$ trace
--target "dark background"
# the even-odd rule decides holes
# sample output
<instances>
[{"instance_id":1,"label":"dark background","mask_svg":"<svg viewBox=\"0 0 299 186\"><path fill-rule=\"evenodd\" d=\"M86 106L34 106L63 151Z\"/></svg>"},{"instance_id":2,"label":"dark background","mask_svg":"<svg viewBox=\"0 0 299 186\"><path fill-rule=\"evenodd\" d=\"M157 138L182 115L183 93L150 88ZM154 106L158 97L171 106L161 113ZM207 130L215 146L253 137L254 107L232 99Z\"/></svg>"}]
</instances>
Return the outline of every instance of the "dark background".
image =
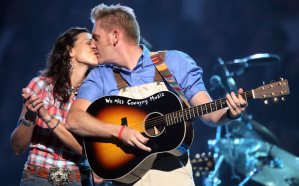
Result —
<instances>
[{"instance_id":1,"label":"dark background","mask_svg":"<svg viewBox=\"0 0 299 186\"><path fill-rule=\"evenodd\" d=\"M45 67L45 59L51 48L56 37L71 27L87 27L91 32L92 26L89 16L92 8L102 2L108 4L121 3L134 9L138 20L142 36L153 46L153 50L179 50L189 54L204 71L204 80L208 91L211 87L209 80L212 75L218 74L226 86L223 69L215 67L220 63L216 60L220 57L225 61L246 57L256 53L268 53L280 55L281 62L273 65L249 67L243 74L234 77L237 87L246 90L250 90L262 85L263 81L277 80L281 77L288 79L291 93L285 102L281 101L267 105L263 105L263 100L254 100L249 102L247 113L253 116L253 119L269 129L281 142L281 148L298 157L299 134L297 106L298 100L298 88L296 80L298 79L299 35L299 1L294 0L181 0L161 1L157 0L119 1L75 1L71 0L59 1L33 0L29 1L15 0L1 1L0 22L0 117L1 124L0 135L2 137L0 155L0 185L18 185L20 181L23 167L28 155L28 151L18 157L11 151L10 136L16 126L22 107L21 89L27 85L31 79L37 75L37 71ZM216 129L204 125L199 119L194 123L195 133L194 142L190 150L192 159L195 153L214 151L208 148L207 141L215 138ZM224 163L220 170L221 185L231 185L229 164ZM219 98L219 91L209 91L214 100ZM195 178L196 185L201 185L201 178ZM250 180L247 186L260 185ZM232 66L228 68L233 71L241 66ZM242 174L238 174L243 178Z\"/></svg>"}]
</instances>

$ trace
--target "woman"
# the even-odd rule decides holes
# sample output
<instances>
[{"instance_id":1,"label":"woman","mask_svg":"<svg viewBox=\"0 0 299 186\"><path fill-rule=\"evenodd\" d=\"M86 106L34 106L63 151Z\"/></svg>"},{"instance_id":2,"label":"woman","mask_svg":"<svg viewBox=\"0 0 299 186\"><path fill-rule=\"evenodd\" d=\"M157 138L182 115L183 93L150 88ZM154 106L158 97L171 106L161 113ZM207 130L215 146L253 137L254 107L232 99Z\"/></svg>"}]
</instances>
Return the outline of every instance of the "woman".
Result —
<instances>
[{"instance_id":1,"label":"woman","mask_svg":"<svg viewBox=\"0 0 299 186\"><path fill-rule=\"evenodd\" d=\"M71 185L91 185L90 170L85 156L82 156L82 145L78 142L77 138L66 129L64 125L68 111L76 96L78 89L84 80L89 69L97 66L98 64L96 56L90 47L91 37L87 29L77 28L71 28L55 40L53 50L49 55L47 61L49 67L40 72L40 76L33 79L29 84L26 89L22 89L24 101L23 108L18 125L12 134L11 141L13 151L18 155L23 154L29 146L29 156L25 166L21 182L21 185L60 185L64 184Z\"/></svg>"}]
</instances>

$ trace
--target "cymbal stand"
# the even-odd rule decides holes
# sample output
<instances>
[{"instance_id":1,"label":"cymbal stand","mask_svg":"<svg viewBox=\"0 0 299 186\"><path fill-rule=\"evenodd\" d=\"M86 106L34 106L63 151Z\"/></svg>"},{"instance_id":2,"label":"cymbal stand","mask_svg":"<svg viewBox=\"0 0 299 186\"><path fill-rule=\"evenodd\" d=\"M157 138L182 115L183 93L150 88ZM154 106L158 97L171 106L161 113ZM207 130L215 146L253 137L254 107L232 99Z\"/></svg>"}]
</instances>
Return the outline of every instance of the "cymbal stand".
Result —
<instances>
[{"instance_id":1,"label":"cymbal stand","mask_svg":"<svg viewBox=\"0 0 299 186\"><path fill-rule=\"evenodd\" d=\"M238 186L242 186L250 180L250 179L261 171L260 169L254 168L253 171L251 171L249 175L241 182L240 182Z\"/></svg>"},{"instance_id":2,"label":"cymbal stand","mask_svg":"<svg viewBox=\"0 0 299 186\"><path fill-rule=\"evenodd\" d=\"M203 185L208 186L216 186L221 183L221 180L219 180L219 172L220 166L221 166L224 159L224 156L219 154L219 149L216 145L219 140L220 140L221 136L221 126L218 126L217 129L216 135L216 139L214 140L210 140L208 141L209 149L214 149L214 161L216 162L214 171L205 178L203 180Z\"/></svg>"}]
</instances>

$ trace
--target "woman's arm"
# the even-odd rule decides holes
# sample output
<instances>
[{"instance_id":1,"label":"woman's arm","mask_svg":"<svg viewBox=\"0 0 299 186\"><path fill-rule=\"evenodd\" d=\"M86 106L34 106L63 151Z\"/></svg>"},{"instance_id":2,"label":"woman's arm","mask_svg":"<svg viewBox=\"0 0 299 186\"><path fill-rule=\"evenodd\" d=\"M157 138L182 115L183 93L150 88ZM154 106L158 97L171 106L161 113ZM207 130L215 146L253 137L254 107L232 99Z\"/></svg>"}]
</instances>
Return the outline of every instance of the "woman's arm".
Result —
<instances>
[{"instance_id":1,"label":"woman's arm","mask_svg":"<svg viewBox=\"0 0 299 186\"><path fill-rule=\"evenodd\" d=\"M13 150L15 154L19 155L25 152L28 147L29 147L35 124L38 108L39 110L42 106L43 108L43 103L39 96L33 96L33 92L27 94L26 90L24 89L23 88L23 92L22 96L23 96L25 101L18 124L16 128L13 132L11 136L11 140L12 150ZM28 124L28 122L34 124L27 127L24 123L23 119L24 117ZM36 105L34 108L32 105L33 101Z\"/></svg>"},{"instance_id":2,"label":"woman's arm","mask_svg":"<svg viewBox=\"0 0 299 186\"><path fill-rule=\"evenodd\" d=\"M82 155L83 153L82 142L82 138L78 136L75 137L72 133L68 131L63 123L54 117L54 118L50 120L47 124L49 128L49 130L53 130L54 134L59 138L62 143L74 151L78 154ZM51 117L51 116L48 112L43 106L39 111L39 116L44 122L48 121Z\"/></svg>"},{"instance_id":3,"label":"woman's arm","mask_svg":"<svg viewBox=\"0 0 299 186\"><path fill-rule=\"evenodd\" d=\"M25 114L27 121L36 123L35 122L38 113L38 117L44 121L48 121L51 116L45 108L44 109L43 100L38 96L33 96L33 92L27 93L26 89L23 89L23 95L25 102L23 110L20 118L21 120ZM82 155L83 151L81 142L81 138L77 138L65 128L64 124L60 122L58 124L58 119L54 118L47 123L49 129L53 129L56 125L56 127L53 131L55 135L59 138L62 143L67 146L78 154ZM25 152L30 144L33 131L35 125L29 126L24 125L22 120L12 134L11 139L12 148L15 154L19 155ZM32 102L37 106L33 107ZM27 117L28 114L28 119Z\"/></svg>"}]
</instances>

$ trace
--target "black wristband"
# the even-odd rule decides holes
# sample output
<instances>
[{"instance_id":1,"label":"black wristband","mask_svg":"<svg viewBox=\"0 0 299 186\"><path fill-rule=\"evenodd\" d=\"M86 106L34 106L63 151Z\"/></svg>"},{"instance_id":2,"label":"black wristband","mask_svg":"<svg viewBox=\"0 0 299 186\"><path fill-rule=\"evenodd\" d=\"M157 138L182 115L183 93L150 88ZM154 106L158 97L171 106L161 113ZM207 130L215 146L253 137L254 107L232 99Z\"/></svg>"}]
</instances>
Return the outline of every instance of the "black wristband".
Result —
<instances>
[{"instance_id":1,"label":"black wristband","mask_svg":"<svg viewBox=\"0 0 299 186\"><path fill-rule=\"evenodd\" d=\"M226 116L226 117L231 120L236 120L241 117L241 114L240 114L236 117L231 117L229 113L230 111L230 109L227 109Z\"/></svg>"}]
</instances>

